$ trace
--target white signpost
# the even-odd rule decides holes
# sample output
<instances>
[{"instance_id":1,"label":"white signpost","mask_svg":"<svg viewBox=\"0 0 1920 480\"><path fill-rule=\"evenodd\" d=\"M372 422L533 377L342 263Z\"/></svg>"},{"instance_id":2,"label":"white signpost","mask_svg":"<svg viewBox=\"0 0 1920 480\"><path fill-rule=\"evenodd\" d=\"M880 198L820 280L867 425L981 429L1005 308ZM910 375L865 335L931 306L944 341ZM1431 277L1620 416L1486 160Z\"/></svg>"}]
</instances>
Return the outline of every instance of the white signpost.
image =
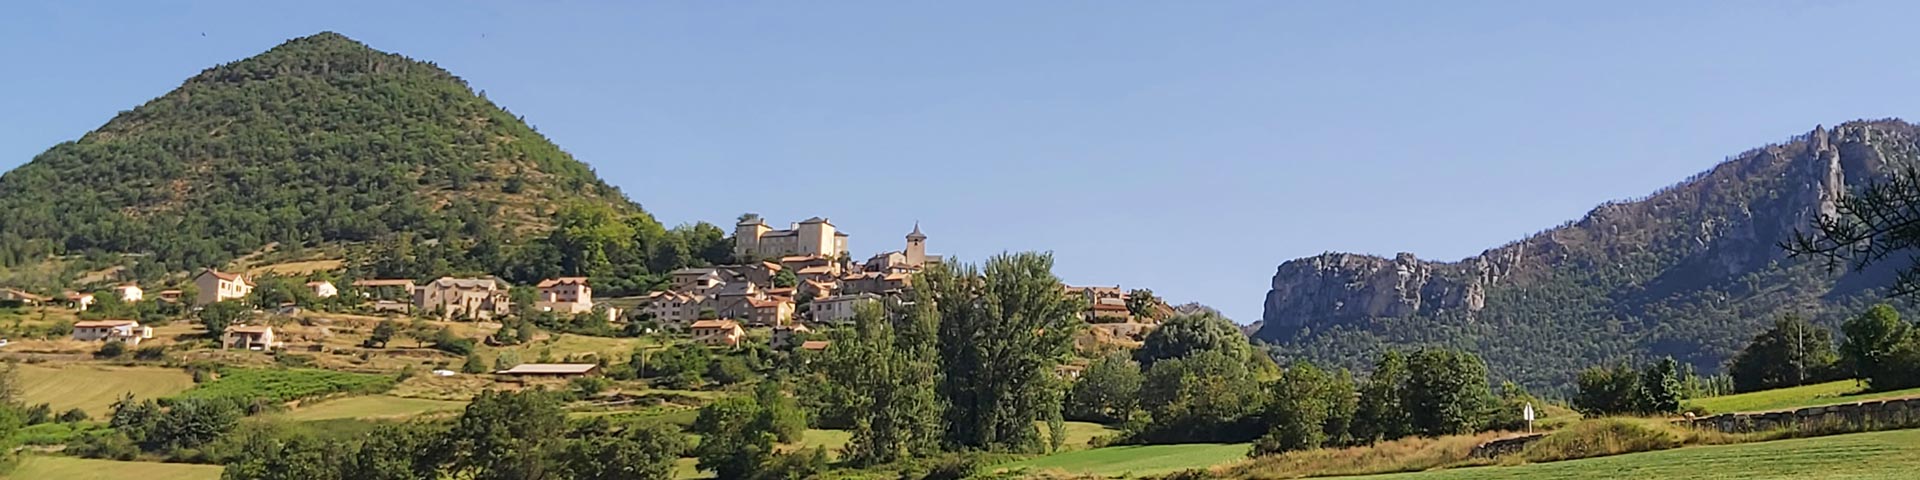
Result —
<instances>
[{"instance_id":1,"label":"white signpost","mask_svg":"<svg viewBox=\"0 0 1920 480\"><path fill-rule=\"evenodd\" d=\"M1523 417L1527 424L1527 433L1531 435L1533 428L1533 423L1535 419L1535 411L1530 402L1525 404L1523 410Z\"/></svg>"}]
</instances>

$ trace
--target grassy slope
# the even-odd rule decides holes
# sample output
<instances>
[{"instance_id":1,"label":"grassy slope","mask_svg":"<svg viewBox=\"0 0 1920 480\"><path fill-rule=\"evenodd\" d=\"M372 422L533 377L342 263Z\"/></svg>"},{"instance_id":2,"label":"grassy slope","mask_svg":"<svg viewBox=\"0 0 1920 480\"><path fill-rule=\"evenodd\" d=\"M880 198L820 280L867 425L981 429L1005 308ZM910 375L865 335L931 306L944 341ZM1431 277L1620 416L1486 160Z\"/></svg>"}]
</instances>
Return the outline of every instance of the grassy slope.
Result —
<instances>
[{"instance_id":1,"label":"grassy slope","mask_svg":"<svg viewBox=\"0 0 1920 480\"><path fill-rule=\"evenodd\" d=\"M278 415L288 420L305 421L347 418L368 419L387 419L412 417L421 414L461 410L466 402L424 399L402 398L384 395L373 395L342 398L295 409Z\"/></svg>"},{"instance_id":2,"label":"grassy slope","mask_svg":"<svg viewBox=\"0 0 1920 480\"><path fill-rule=\"evenodd\" d=\"M178 369L81 365L51 366L23 364L18 367L18 377L25 400L28 404L49 403L57 413L74 408L81 408L97 419L109 413L111 404L129 391L139 398L156 398L174 395L194 386L191 376Z\"/></svg>"},{"instance_id":3,"label":"grassy slope","mask_svg":"<svg viewBox=\"0 0 1920 480\"><path fill-rule=\"evenodd\" d=\"M41 456L26 456L16 470L4 478L19 479L108 480L123 479L162 480L210 480L220 478L222 468L218 466L145 462L133 462Z\"/></svg>"},{"instance_id":4,"label":"grassy slope","mask_svg":"<svg viewBox=\"0 0 1920 480\"><path fill-rule=\"evenodd\" d=\"M1170 472L1193 468L1200 468L1228 463L1244 459L1250 447L1244 444L1191 444L1105 447L1096 449L1069 452L999 465L995 469L1026 469L1033 472L1056 470L1079 474L1109 476L1137 476Z\"/></svg>"},{"instance_id":5,"label":"grassy slope","mask_svg":"<svg viewBox=\"0 0 1920 480\"><path fill-rule=\"evenodd\" d=\"M1861 393L1861 388L1853 379L1795 387L1689 400L1685 403L1690 406L1698 406L1715 413L1779 410L1848 403L1890 398L1920 396L1920 388L1882 392Z\"/></svg>"},{"instance_id":6,"label":"grassy slope","mask_svg":"<svg viewBox=\"0 0 1920 480\"><path fill-rule=\"evenodd\" d=\"M1549 479L1587 480L1603 478L1638 479L1644 478L1731 479L1912 479L1920 469L1920 430L1903 430L1732 445L1696 447L1587 459L1506 467L1483 467L1351 478L1378 480L1470 480Z\"/></svg>"}]
</instances>

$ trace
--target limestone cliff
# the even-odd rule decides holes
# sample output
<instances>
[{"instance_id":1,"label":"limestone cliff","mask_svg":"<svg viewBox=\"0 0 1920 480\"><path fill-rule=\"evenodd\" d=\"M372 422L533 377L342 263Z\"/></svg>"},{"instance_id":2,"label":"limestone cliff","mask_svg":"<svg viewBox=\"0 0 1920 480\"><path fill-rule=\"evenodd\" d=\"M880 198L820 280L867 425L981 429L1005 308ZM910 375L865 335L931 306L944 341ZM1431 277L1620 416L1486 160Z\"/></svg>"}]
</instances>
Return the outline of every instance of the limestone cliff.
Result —
<instances>
[{"instance_id":1,"label":"limestone cliff","mask_svg":"<svg viewBox=\"0 0 1920 480\"><path fill-rule=\"evenodd\" d=\"M1456 262L1426 261L1403 252L1394 258L1332 252L1280 264L1266 298L1259 336L1278 343L1281 354L1360 366L1367 353L1395 345L1442 343L1479 349L1498 373L1538 385L1563 385L1573 368L1620 357L1674 355L1713 371L1752 334L1777 315L1797 311L1828 322L1875 298L1885 272L1834 272L1788 256L1778 245L1821 213L1831 212L1834 195L1915 165L1920 142L1915 126L1896 120L1851 122L1831 129L1819 128L1783 143L1750 150L1682 182L1643 198L1602 204L1582 218Z\"/></svg>"}]
</instances>

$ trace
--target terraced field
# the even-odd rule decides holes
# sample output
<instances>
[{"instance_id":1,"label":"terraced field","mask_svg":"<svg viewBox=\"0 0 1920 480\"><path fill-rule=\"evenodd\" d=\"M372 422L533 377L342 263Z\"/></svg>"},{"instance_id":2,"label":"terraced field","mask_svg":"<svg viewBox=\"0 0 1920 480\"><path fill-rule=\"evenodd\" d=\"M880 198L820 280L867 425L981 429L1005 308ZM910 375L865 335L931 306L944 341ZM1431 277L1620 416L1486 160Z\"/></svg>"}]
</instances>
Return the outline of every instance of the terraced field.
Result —
<instances>
[{"instance_id":1,"label":"terraced field","mask_svg":"<svg viewBox=\"0 0 1920 480\"><path fill-rule=\"evenodd\" d=\"M153 367L133 367L78 365L48 366L44 365L20 364L17 373L24 400L29 404L48 403L57 412L79 407L97 420L110 413L111 404L130 392L137 398L156 398L174 395L193 387L192 377L182 370Z\"/></svg>"},{"instance_id":2,"label":"terraced field","mask_svg":"<svg viewBox=\"0 0 1920 480\"><path fill-rule=\"evenodd\" d=\"M220 466L145 462L131 462L63 457L30 455L25 457L17 468L3 478L24 480L33 479L88 480L117 480L128 479L151 480L212 480L220 478L222 470Z\"/></svg>"}]
</instances>

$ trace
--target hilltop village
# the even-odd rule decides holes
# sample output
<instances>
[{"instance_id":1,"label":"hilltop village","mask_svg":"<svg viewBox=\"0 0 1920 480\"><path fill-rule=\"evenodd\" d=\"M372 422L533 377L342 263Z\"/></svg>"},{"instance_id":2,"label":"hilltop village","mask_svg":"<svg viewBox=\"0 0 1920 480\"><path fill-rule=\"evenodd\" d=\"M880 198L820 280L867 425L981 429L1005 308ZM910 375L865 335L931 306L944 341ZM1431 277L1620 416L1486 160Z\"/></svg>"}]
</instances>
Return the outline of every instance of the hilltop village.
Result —
<instances>
[{"instance_id":1,"label":"hilltop village","mask_svg":"<svg viewBox=\"0 0 1920 480\"><path fill-rule=\"evenodd\" d=\"M259 324L235 323L216 333L219 347L267 351L286 349L305 350L326 344L306 336L277 333L311 310L312 316L333 313L392 319L404 318L497 325L513 324L534 316L581 324L604 321L612 332L669 334L696 344L719 348L736 348L751 338L764 338L772 348L825 349L828 341L807 341L822 329L849 324L862 304L897 306L913 285L914 274L944 259L927 251L929 237L915 224L898 249L879 252L857 261L848 245L850 236L824 217L813 217L776 230L757 216L748 216L734 226L733 256L746 262L671 270L668 283L644 295L615 298L598 297L588 277L553 277L529 286L515 286L495 276L431 278L336 278L324 270L303 276L271 275L277 284L297 284L300 290L279 303L262 302L257 275L203 268L183 285L169 285L149 293L146 286L125 282L97 292L76 290L36 293L17 288L0 288L0 307L58 309L75 313L77 322L49 325L46 332L68 331L69 340L85 342L121 342L130 347L154 339L154 329L138 319L166 323L169 316L194 315L210 307L227 304L246 304L234 318ZM1146 290L1128 291L1116 286L1065 286L1063 294L1085 301L1080 317L1111 341L1134 341L1174 310ZM15 352L36 348L31 337L26 344L14 344ZM100 299L110 299L111 313L95 308ZM160 305L152 308L128 308L145 302Z\"/></svg>"}]
</instances>

